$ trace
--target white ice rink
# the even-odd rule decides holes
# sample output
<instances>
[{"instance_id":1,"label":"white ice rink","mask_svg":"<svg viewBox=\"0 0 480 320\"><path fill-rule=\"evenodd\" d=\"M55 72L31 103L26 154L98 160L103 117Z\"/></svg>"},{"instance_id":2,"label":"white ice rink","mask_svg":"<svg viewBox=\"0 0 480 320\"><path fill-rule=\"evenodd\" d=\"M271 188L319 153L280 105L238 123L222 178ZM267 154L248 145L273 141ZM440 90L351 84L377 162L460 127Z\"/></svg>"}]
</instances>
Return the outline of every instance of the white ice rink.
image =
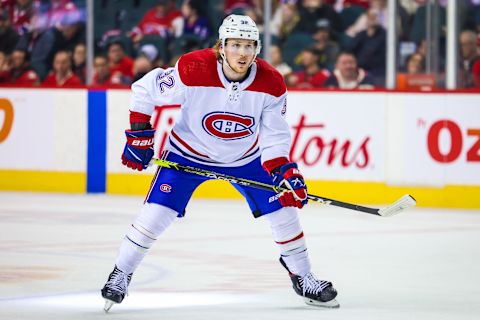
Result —
<instances>
[{"instance_id":1,"label":"white ice rink","mask_svg":"<svg viewBox=\"0 0 480 320\"><path fill-rule=\"evenodd\" d=\"M109 314L104 313L100 290L112 268L118 247L125 231L136 215L143 201L141 197L66 195L20 193L0 193L0 319L72 320L117 319L254 320L258 319L289 320L325 319L372 320L417 319L480 319L480 211L415 209L390 218L385 218L314 204L301 211L301 217L315 274L335 283L341 308L333 311L306 306L294 293L287 275L277 260L278 253L265 220L252 218L245 203L234 201L193 201L188 205L186 218L177 221L158 241L133 277L129 295L121 305L115 305Z\"/></svg>"}]
</instances>

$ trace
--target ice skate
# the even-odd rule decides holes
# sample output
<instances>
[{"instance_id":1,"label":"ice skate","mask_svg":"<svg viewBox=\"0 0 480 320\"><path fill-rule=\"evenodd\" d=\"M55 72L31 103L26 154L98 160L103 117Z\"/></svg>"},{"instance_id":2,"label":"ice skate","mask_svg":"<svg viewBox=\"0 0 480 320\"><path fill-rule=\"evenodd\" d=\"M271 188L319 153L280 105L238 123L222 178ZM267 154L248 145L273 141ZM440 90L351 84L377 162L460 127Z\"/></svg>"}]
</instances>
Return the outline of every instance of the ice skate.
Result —
<instances>
[{"instance_id":1,"label":"ice skate","mask_svg":"<svg viewBox=\"0 0 480 320\"><path fill-rule=\"evenodd\" d=\"M293 286L293 288L298 295L302 296L306 304L326 308L339 308L339 303L335 299L337 292L331 282L317 279L311 272L303 277L301 277L291 273L282 258L280 258L280 263L288 270Z\"/></svg>"},{"instance_id":2,"label":"ice skate","mask_svg":"<svg viewBox=\"0 0 480 320\"><path fill-rule=\"evenodd\" d=\"M123 272L115 266L114 270L110 273L108 280L104 286L101 291L102 297L106 300L104 308L104 312L108 312L115 303L121 303L128 292L128 286L131 280L132 274L127 274Z\"/></svg>"}]
</instances>

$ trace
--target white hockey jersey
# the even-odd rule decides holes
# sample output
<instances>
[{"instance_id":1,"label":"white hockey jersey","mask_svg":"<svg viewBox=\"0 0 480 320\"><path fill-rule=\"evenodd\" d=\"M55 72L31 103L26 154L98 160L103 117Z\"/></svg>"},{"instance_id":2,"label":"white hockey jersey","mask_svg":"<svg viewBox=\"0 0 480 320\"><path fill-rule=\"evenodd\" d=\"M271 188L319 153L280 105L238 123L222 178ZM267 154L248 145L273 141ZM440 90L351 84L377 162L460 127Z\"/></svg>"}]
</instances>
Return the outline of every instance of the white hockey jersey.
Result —
<instances>
[{"instance_id":1,"label":"white hockey jersey","mask_svg":"<svg viewBox=\"0 0 480 320\"><path fill-rule=\"evenodd\" d=\"M212 49L205 49L186 54L180 58L175 68L153 70L132 85L131 111L152 115L155 106L181 104L181 110L169 138L166 149L181 155L193 161L216 166L241 166L261 155L262 162L279 157L288 157L291 141L289 127L285 119L286 107L286 88L282 76L266 62L257 58L256 62L252 64L248 77L241 82L230 82L223 74L222 65L218 62Z\"/></svg>"}]
</instances>

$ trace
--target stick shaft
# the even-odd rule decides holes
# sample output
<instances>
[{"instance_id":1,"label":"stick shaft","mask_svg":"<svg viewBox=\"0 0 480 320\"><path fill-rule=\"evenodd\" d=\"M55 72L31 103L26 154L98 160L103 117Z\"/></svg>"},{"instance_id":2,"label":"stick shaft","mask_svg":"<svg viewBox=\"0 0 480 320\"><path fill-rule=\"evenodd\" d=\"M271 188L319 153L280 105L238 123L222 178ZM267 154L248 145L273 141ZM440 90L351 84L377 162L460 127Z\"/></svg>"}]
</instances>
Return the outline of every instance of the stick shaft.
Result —
<instances>
[{"instance_id":1,"label":"stick shaft","mask_svg":"<svg viewBox=\"0 0 480 320\"><path fill-rule=\"evenodd\" d=\"M282 189L272 185L256 181L215 172L208 170L190 166L182 165L178 163L160 159L154 159L153 163L162 167L173 169L206 177L213 179L222 180L240 185L252 187L259 189L276 192L280 192L289 189ZM331 205L371 214L375 215L379 215L379 209L367 207L318 196L309 194L307 196L309 200L317 202L326 205Z\"/></svg>"}]
</instances>

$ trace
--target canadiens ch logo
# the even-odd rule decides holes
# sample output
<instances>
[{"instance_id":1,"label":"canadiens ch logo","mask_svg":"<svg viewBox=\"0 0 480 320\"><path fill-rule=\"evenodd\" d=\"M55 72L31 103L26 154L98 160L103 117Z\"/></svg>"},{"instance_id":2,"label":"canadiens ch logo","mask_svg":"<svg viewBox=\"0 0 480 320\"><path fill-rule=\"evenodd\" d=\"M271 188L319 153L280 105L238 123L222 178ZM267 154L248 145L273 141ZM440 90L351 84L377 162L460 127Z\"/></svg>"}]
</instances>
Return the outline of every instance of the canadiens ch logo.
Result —
<instances>
[{"instance_id":1,"label":"canadiens ch logo","mask_svg":"<svg viewBox=\"0 0 480 320\"><path fill-rule=\"evenodd\" d=\"M165 193L170 193L172 188L170 185L166 184L161 184L160 186L160 190Z\"/></svg>"},{"instance_id":2,"label":"canadiens ch logo","mask_svg":"<svg viewBox=\"0 0 480 320\"><path fill-rule=\"evenodd\" d=\"M240 115L231 113L217 112L213 112L206 115L203 119L202 124L205 131L215 137L225 140L231 140L244 138L253 134L252 128L255 122L253 117Z\"/></svg>"}]
</instances>

